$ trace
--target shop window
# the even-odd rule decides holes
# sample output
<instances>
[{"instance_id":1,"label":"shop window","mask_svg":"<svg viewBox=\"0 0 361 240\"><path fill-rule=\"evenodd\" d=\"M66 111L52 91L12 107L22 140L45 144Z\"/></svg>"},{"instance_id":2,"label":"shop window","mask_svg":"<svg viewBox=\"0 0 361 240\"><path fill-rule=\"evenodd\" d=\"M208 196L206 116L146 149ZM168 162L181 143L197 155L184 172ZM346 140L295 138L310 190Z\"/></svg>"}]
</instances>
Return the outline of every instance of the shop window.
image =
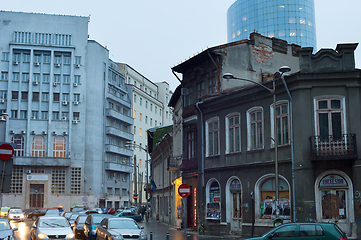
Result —
<instances>
[{"instance_id":1,"label":"shop window","mask_svg":"<svg viewBox=\"0 0 361 240\"><path fill-rule=\"evenodd\" d=\"M207 187L207 194L206 219L219 220L220 220L221 215L220 214L220 208L221 200L220 187L219 183L215 180L208 182Z\"/></svg>"}]
</instances>

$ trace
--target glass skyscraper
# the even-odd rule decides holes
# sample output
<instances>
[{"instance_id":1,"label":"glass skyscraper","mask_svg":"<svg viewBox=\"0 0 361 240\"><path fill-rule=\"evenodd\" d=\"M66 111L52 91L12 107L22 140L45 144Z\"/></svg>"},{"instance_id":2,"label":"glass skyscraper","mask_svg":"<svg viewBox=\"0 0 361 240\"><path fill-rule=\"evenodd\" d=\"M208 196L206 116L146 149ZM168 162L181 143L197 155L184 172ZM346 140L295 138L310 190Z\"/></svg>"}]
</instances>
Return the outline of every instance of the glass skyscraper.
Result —
<instances>
[{"instance_id":1,"label":"glass skyscraper","mask_svg":"<svg viewBox=\"0 0 361 240\"><path fill-rule=\"evenodd\" d=\"M250 33L255 32L271 38L273 37L285 40L289 43L293 43L305 47L312 47L316 50L316 30L315 21L314 0L238 0L229 7L227 14L227 38L228 42L232 42L249 38Z\"/></svg>"}]
</instances>

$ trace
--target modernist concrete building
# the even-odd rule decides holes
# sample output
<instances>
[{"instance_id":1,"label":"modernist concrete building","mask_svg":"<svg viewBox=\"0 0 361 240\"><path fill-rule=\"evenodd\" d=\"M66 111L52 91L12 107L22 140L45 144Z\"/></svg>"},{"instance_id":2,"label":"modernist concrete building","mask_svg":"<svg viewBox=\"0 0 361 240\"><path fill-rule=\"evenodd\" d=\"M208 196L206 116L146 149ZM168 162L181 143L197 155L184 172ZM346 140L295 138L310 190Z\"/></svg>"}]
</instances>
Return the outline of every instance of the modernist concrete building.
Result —
<instances>
[{"instance_id":1,"label":"modernist concrete building","mask_svg":"<svg viewBox=\"0 0 361 240\"><path fill-rule=\"evenodd\" d=\"M0 87L0 111L9 113L5 122L0 122L0 141L16 143L10 192L2 195L2 204L10 206L19 206L23 208L35 208L61 206L68 209L75 205L116 207L129 204L130 175L133 171L130 162L133 153L125 147L126 142L133 140L132 128L131 101L124 77L118 72L118 65L109 59L109 51L98 43L88 39L88 17L40 14L0 11L0 32L1 70Z\"/></svg>"},{"instance_id":2,"label":"modernist concrete building","mask_svg":"<svg viewBox=\"0 0 361 240\"><path fill-rule=\"evenodd\" d=\"M165 82L154 83L129 65L124 63L119 63L118 71L125 76L127 85L131 88L132 104L132 116L134 119L134 123L132 131L134 135L134 141L130 145L130 150L134 151L134 158L132 163L136 166L133 171L137 174L131 176L131 188L130 192L133 203L147 203L145 189L147 182L149 185L150 167L150 158L147 152L147 129L157 127L172 123L172 109L168 107L168 103L172 94L169 88L169 84ZM134 195L137 195L137 200L134 200ZM150 196L148 195L148 200Z\"/></svg>"},{"instance_id":3,"label":"modernist concrete building","mask_svg":"<svg viewBox=\"0 0 361 240\"><path fill-rule=\"evenodd\" d=\"M247 38L251 32L256 32L271 38L273 37L285 40L289 43L297 44L303 47L314 47L316 50L316 28L315 19L314 0L275 1L269 0L262 0L258 1L250 0L236 0L229 8L227 14L227 38L229 43Z\"/></svg>"}]
</instances>

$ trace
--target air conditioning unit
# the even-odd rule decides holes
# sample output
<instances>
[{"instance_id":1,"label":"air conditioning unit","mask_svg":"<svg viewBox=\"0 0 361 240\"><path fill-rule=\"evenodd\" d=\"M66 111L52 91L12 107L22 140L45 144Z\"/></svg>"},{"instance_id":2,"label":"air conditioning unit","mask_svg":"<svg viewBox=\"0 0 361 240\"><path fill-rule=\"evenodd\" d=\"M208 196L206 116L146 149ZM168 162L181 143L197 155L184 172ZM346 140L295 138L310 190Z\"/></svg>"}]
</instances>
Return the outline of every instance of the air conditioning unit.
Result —
<instances>
[{"instance_id":1,"label":"air conditioning unit","mask_svg":"<svg viewBox=\"0 0 361 240\"><path fill-rule=\"evenodd\" d=\"M0 99L0 103L4 103L5 101L5 99Z\"/></svg>"},{"instance_id":2,"label":"air conditioning unit","mask_svg":"<svg viewBox=\"0 0 361 240\"><path fill-rule=\"evenodd\" d=\"M67 132L63 132L63 136L67 136L68 135Z\"/></svg>"},{"instance_id":3,"label":"air conditioning unit","mask_svg":"<svg viewBox=\"0 0 361 240\"><path fill-rule=\"evenodd\" d=\"M31 174L31 170L26 170L27 175L28 174Z\"/></svg>"},{"instance_id":4,"label":"air conditioning unit","mask_svg":"<svg viewBox=\"0 0 361 240\"><path fill-rule=\"evenodd\" d=\"M25 131L21 131L21 134L24 135L27 133Z\"/></svg>"},{"instance_id":5,"label":"air conditioning unit","mask_svg":"<svg viewBox=\"0 0 361 240\"><path fill-rule=\"evenodd\" d=\"M78 68L80 67L80 64L75 64L75 67Z\"/></svg>"},{"instance_id":6,"label":"air conditioning unit","mask_svg":"<svg viewBox=\"0 0 361 240\"><path fill-rule=\"evenodd\" d=\"M46 131L42 131L43 136L44 135L47 135L47 132Z\"/></svg>"},{"instance_id":7,"label":"air conditioning unit","mask_svg":"<svg viewBox=\"0 0 361 240\"><path fill-rule=\"evenodd\" d=\"M66 116L62 116L61 120L67 120L67 117Z\"/></svg>"},{"instance_id":8,"label":"air conditioning unit","mask_svg":"<svg viewBox=\"0 0 361 240\"><path fill-rule=\"evenodd\" d=\"M31 135L36 135L36 132L35 131L31 131Z\"/></svg>"},{"instance_id":9,"label":"air conditioning unit","mask_svg":"<svg viewBox=\"0 0 361 240\"><path fill-rule=\"evenodd\" d=\"M65 106L68 105L68 101L64 101L61 103Z\"/></svg>"},{"instance_id":10,"label":"air conditioning unit","mask_svg":"<svg viewBox=\"0 0 361 240\"><path fill-rule=\"evenodd\" d=\"M55 67L60 67L60 63L55 63Z\"/></svg>"},{"instance_id":11,"label":"air conditioning unit","mask_svg":"<svg viewBox=\"0 0 361 240\"><path fill-rule=\"evenodd\" d=\"M78 83L73 83L73 86L76 87L78 86Z\"/></svg>"},{"instance_id":12,"label":"air conditioning unit","mask_svg":"<svg viewBox=\"0 0 361 240\"><path fill-rule=\"evenodd\" d=\"M54 81L53 86L56 87L58 83L56 81L55 83Z\"/></svg>"},{"instance_id":13,"label":"air conditioning unit","mask_svg":"<svg viewBox=\"0 0 361 240\"><path fill-rule=\"evenodd\" d=\"M57 135L56 131L54 131L53 130L52 135Z\"/></svg>"},{"instance_id":14,"label":"air conditioning unit","mask_svg":"<svg viewBox=\"0 0 361 240\"><path fill-rule=\"evenodd\" d=\"M14 134L14 131L12 130L10 130L10 134Z\"/></svg>"},{"instance_id":15,"label":"air conditioning unit","mask_svg":"<svg viewBox=\"0 0 361 240\"><path fill-rule=\"evenodd\" d=\"M35 67L36 66L39 66L41 64L38 62L34 62Z\"/></svg>"},{"instance_id":16,"label":"air conditioning unit","mask_svg":"<svg viewBox=\"0 0 361 240\"><path fill-rule=\"evenodd\" d=\"M73 120L71 121L75 124L77 124L79 120Z\"/></svg>"},{"instance_id":17,"label":"air conditioning unit","mask_svg":"<svg viewBox=\"0 0 361 240\"><path fill-rule=\"evenodd\" d=\"M18 65L20 63L17 61L13 61L14 66L15 65Z\"/></svg>"},{"instance_id":18,"label":"air conditioning unit","mask_svg":"<svg viewBox=\"0 0 361 240\"><path fill-rule=\"evenodd\" d=\"M33 120L37 118L34 116L31 117L32 121Z\"/></svg>"},{"instance_id":19,"label":"air conditioning unit","mask_svg":"<svg viewBox=\"0 0 361 240\"><path fill-rule=\"evenodd\" d=\"M0 116L0 120L1 122L5 122L6 120L4 116Z\"/></svg>"},{"instance_id":20,"label":"air conditioning unit","mask_svg":"<svg viewBox=\"0 0 361 240\"><path fill-rule=\"evenodd\" d=\"M77 101L72 102L75 104L73 105L78 105L80 103Z\"/></svg>"},{"instance_id":21,"label":"air conditioning unit","mask_svg":"<svg viewBox=\"0 0 361 240\"><path fill-rule=\"evenodd\" d=\"M33 85L38 85L38 83L39 82L35 81L34 80Z\"/></svg>"}]
</instances>

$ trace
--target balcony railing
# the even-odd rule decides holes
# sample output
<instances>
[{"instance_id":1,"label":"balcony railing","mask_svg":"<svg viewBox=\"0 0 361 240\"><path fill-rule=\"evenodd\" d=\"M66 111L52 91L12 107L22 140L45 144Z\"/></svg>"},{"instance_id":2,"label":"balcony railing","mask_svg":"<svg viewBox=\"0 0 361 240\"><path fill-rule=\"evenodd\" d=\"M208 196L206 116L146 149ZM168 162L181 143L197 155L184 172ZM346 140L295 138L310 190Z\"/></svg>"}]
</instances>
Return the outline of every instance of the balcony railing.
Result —
<instances>
[{"instance_id":1,"label":"balcony railing","mask_svg":"<svg viewBox=\"0 0 361 240\"><path fill-rule=\"evenodd\" d=\"M314 136L310 136L311 154L311 160L325 160L330 159L328 160L345 159L353 159L357 158L357 153L356 134L342 134L344 135Z\"/></svg>"},{"instance_id":2,"label":"balcony railing","mask_svg":"<svg viewBox=\"0 0 361 240\"><path fill-rule=\"evenodd\" d=\"M182 160L182 164L180 166L180 170L183 171L197 171L198 167L198 163L197 158L191 158L189 159L184 159Z\"/></svg>"}]
</instances>

